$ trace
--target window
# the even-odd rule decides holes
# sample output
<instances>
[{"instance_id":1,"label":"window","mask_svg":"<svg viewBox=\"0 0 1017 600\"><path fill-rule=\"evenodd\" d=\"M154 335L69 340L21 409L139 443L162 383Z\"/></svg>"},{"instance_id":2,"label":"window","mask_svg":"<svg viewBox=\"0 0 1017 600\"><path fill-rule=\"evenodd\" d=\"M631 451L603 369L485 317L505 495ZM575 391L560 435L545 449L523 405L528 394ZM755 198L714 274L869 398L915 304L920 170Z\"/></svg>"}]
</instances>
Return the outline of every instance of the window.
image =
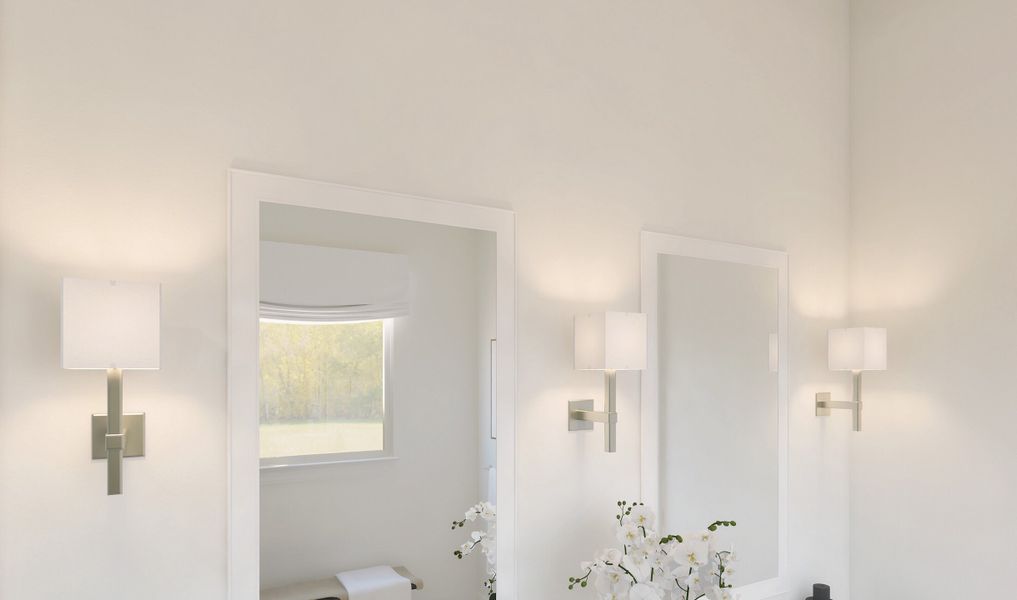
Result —
<instances>
[{"instance_id":1,"label":"window","mask_svg":"<svg viewBox=\"0 0 1017 600\"><path fill-rule=\"evenodd\" d=\"M316 463L386 456L390 454L390 429L386 421L388 402L385 379L390 351L391 319L347 322L284 322L262 319L260 329L260 454L263 466Z\"/></svg>"}]
</instances>

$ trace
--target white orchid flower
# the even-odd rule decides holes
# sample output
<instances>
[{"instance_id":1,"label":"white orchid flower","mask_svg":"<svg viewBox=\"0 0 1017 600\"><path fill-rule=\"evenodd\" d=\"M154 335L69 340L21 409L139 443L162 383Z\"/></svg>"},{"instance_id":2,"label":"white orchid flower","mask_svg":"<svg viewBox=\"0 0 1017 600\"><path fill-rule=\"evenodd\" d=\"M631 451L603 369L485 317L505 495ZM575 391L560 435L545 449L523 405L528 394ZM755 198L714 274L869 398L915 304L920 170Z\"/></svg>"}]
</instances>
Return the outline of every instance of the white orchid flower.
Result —
<instances>
[{"instance_id":1,"label":"white orchid flower","mask_svg":"<svg viewBox=\"0 0 1017 600\"><path fill-rule=\"evenodd\" d=\"M644 583L641 583L633 585L629 593L629 600L662 600L663 598L662 591L655 586Z\"/></svg>"},{"instance_id":2,"label":"white orchid flower","mask_svg":"<svg viewBox=\"0 0 1017 600\"><path fill-rule=\"evenodd\" d=\"M622 565L635 577L638 582L644 582L649 581L652 570L649 554L643 550L636 550L623 557L622 561Z\"/></svg>"},{"instance_id":3,"label":"white orchid flower","mask_svg":"<svg viewBox=\"0 0 1017 600\"><path fill-rule=\"evenodd\" d=\"M603 563L609 563L613 565L619 565L623 555L621 551L616 548L609 548L602 551L598 557L596 562Z\"/></svg>"},{"instance_id":4,"label":"white orchid flower","mask_svg":"<svg viewBox=\"0 0 1017 600\"><path fill-rule=\"evenodd\" d=\"M656 515L643 505L624 502L617 502L622 513L617 517L615 534L624 547L603 549L593 561L580 563L583 573L570 579L569 588L592 586L601 600L740 600L731 586L731 578L735 571L733 550L719 549L719 537L715 531L703 530L680 536L668 536L666 543L661 543L662 538L655 529Z\"/></svg>"},{"instance_id":5,"label":"white orchid flower","mask_svg":"<svg viewBox=\"0 0 1017 600\"><path fill-rule=\"evenodd\" d=\"M649 529L653 527L655 520L655 516L652 510L644 505L637 505L632 508L630 513L628 516L630 520L638 526L647 529Z\"/></svg>"},{"instance_id":6,"label":"white orchid flower","mask_svg":"<svg viewBox=\"0 0 1017 600\"><path fill-rule=\"evenodd\" d=\"M739 595L730 588L721 588L717 586L714 586L708 595L710 600L739 600Z\"/></svg>"},{"instance_id":7,"label":"white orchid flower","mask_svg":"<svg viewBox=\"0 0 1017 600\"><path fill-rule=\"evenodd\" d=\"M693 589L702 589L703 585L702 578L698 569L693 569L684 580L684 585Z\"/></svg>"},{"instance_id":8,"label":"white orchid flower","mask_svg":"<svg viewBox=\"0 0 1017 600\"><path fill-rule=\"evenodd\" d=\"M663 552L670 556L675 554L680 546L680 543L676 540L672 540L664 544L660 545Z\"/></svg>"},{"instance_id":9,"label":"white orchid flower","mask_svg":"<svg viewBox=\"0 0 1017 600\"><path fill-rule=\"evenodd\" d=\"M472 555L478 547L485 558L485 568L488 578L482 583L492 597L496 590L496 535L495 506L488 502L479 502L466 511L464 521L453 521L452 529L465 527L465 522L476 522L479 517L486 522L477 524L485 530L471 531L467 540L452 553L460 559Z\"/></svg>"},{"instance_id":10,"label":"white orchid flower","mask_svg":"<svg viewBox=\"0 0 1017 600\"><path fill-rule=\"evenodd\" d=\"M669 563L671 562L671 558L665 553L659 542L651 547L655 549L651 553L651 564L653 567L662 571L667 571Z\"/></svg>"},{"instance_id":11,"label":"white orchid flower","mask_svg":"<svg viewBox=\"0 0 1017 600\"><path fill-rule=\"evenodd\" d=\"M716 533L707 529L696 533L688 537L687 539L691 539L710 545L711 547L716 540Z\"/></svg>"},{"instance_id":12,"label":"white orchid flower","mask_svg":"<svg viewBox=\"0 0 1017 600\"><path fill-rule=\"evenodd\" d=\"M623 544L627 546L633 546L639 543L642 539L642 535L638 527L630 521L621 524L617 529L616 535L618 540Z\"/></svg>"},{"instance_id":13,"label":"white orchid flower","mask_svg":"<svg viewBox=\"0 0 1017 600\"><path fill-rule=\"evenodd\" d=\"M609 567L596 574L594 585L595 589L602 595L615 594L621 597L627 596L628 592L632 585L631 578L618 567Z\"/></svg>"},{"instance_id":14,"label":"white orchid flower","mask_svg":"<svg viewBox=\"0 0 1017 600\"><path fill-rule=\"evenodd\" d=\"M709 549L707 544L695 538L691 538L677 544L671 556L680 567L696 569L706 564L709 560Z\"/></svg>"},{"instance_id":15,"label":"white orchid flower","mask_svg":"<svg viewBox=\"0 0 1017 600\"><path fill-rule=\"evenodd\" d=\"M477 511L480 517L486 521L493 521L496 517L496 510L494 506L490 503L485 501L481 503L477 506Z\"/></svg>"}]
</instances>

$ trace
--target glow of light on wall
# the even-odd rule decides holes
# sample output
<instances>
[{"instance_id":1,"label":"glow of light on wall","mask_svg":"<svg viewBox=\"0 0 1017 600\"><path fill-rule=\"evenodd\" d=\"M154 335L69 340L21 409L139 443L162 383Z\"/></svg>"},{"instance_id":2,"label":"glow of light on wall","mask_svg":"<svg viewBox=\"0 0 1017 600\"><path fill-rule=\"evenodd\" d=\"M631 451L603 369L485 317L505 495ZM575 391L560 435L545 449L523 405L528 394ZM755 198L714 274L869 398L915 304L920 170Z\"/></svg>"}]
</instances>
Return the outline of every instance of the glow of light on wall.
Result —
<instances>
[{"instance_id":1,"label":"glow of light on wall","mask_svg":"<svg viewBox=\"0 0 1017 600\"><path fill-rule=\"evenodd\" d=\"M959 255L947 253L943 251L929 252L927 248L904 248L896 248L892 256L881 258L875 257L864 261L865 269L854 276L851 287L852 309L859 312L891 310L905 310L928 305L944 291L957 271Z\"/></svg>"},{"instance_id":2,"label":"glow of light on wall","mask_svg":"<svg viewBox=\"0 0 1017 600\"><path fill-rule=\"evenodd\" d=\"M844 319L848 315L847 292L844 281L834 274L824 277L816 273L811 273L806 277L796 277L793 267L789 277L789 300L791 313L814 319L835 320ZM793 254L790 260L794 260Z\"/></svg>"},{"instance_id":3,"label":"glow of light on wall","mask_svg":"<svg viewBox=\"0 0 1017 600\"><path fill-rule=\"evenodd\" d=\"M117 190L116 196L103 195L101 202L93 203L82 197L82 190L66 189L28 190L22 202L13 203L5 219L8 223L17 223L18 227L4 227L3 234L7 246L12 252L51 265L108 267L111 263L117 265L118 273L189 272L206 265L210 257L224 256L225 218L225 191L216 200L223 204L222 220L214 223L195 222L196 216L188 207L194 201L182 202L174 197L157 198L150 195L132 200L123 190ZM55 207L50 200L55 194L69 199ZM34 197L45 197L46 202L33 202Z\"/></svg>"},{"instance_id":4,"label":"glow of light on wall","mask_svg":"<svg viewBox=\"0 0 1017 600\"><path fill-rule=\"evenodd\" d=\"M537 267L519 271L522 273L528 271L527 279L530 286L543 296L552 299L585 305L612 305L626 295L630 295L634 285L638 285L638 272L634 275L621 276L618 261L605 258L589 257L585 259L550 257Z\"/></svg>"}]
</instances>

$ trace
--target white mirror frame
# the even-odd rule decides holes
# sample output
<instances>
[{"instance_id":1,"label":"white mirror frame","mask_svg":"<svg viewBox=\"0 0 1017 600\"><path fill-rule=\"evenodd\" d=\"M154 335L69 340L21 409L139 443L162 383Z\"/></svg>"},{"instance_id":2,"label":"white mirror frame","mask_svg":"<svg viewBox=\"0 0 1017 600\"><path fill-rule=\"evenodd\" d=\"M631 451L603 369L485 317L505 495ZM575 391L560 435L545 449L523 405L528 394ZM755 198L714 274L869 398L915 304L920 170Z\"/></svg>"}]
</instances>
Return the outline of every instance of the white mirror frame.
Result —
<instances>
[{"instance_id":1,"label":"white mirror frame","mask_svg":"<svg viewBox=\"0 0 1017 600\"><path fill-rule=\"evenodd\" d=\"M249 600L260 596L260 475L257 389L258 385L258 348L260 203L267 202L488 231L496 233L497 335L499 350L497 358L497 426L498 592L504 600L517 600L515 537L516 532L515 473L515 363L516 359L514 213L510 211L255 172L231 169L229 175L228 259L228 343L227 374L228 480L227 501L228 599Z\"/></svg>"},{"instance_id":2,"label":"white mirror frame","mask_svg":"<svg viewBox=\"0 0 1017 600\"><path fill-rule=\"evenodd\" d=\"M742 600L762 600L785 597L788 591L788 305L788 258L785 252L644 231L641 235L641 311L647 315L648 333L647 369L642 373L641 398L641 499L659 511L661 499L659 485L660 460L659 427L660 408L658 390L659 381L658 346L658 257L664 254L774 268L778 271L778 535L778 573L776 577L736 588Z\"/></svg>"}]
</instances>

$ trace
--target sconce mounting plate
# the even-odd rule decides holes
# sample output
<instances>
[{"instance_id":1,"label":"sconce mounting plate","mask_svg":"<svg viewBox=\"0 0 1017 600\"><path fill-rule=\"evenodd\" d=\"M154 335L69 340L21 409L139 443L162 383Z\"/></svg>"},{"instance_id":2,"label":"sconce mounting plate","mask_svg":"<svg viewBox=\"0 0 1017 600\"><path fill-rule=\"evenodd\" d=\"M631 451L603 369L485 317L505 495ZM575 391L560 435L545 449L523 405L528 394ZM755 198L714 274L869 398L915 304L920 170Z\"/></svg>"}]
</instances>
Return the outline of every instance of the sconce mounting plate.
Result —
<instances>
[{"instance_id":1,"label":"sconce mounting plate","mask_svg":"<svg viewBox=\"0 0 1017 600\"><path fill-rule=\"evenodd\" d=\"M819 392L815 394L816 406L815 413L817 417L822 416L832 416L832 410L829 406L831 399L831 392Z\"/></svg>"},{"instance_id":2,"label":"sconce mounting plate","mask_svg":"<svg viewBox=\"0 0 1017 600\"><path fill-rule=\"evenodd\" d=\"M590 421L577 419L572 416L574 411L594 411L594 400L590 399L584 400L575 400L569 401L569 431L585 431L594 429L594 422Z\"/></svg>"},{"instance_id":3,"label":"sconce mounting plate","mask_svg":"<svg viewBox=\"0 0 1017 600\"><path fill-rule=\"evenodd\" d=\"M123 417L124 446L123 451L123 457L143 457L145 453L145 413L125 413ZM93 414L91 418L92 424L92 460L107 459L107 414Z\"/></svg>"}]
</instances>

